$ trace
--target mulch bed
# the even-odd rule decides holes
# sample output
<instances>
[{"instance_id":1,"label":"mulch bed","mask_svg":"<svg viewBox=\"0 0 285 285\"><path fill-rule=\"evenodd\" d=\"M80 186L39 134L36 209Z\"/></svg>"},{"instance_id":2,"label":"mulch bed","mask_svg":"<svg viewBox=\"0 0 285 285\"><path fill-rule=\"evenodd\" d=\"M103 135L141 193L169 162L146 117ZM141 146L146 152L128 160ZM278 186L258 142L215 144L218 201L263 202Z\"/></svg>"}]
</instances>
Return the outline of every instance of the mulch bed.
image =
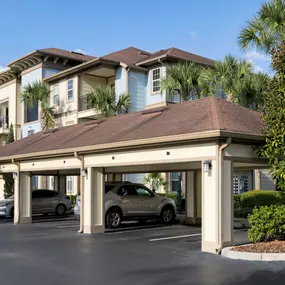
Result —
<instances>
[{"instance_id":1,"label":"mulch bed","mask_svg":"<svg viewBox=\"0 0 285 285\"><path fill-rule=\"evenodd\" d=\"M234 251L246 252L259 253L285 253L285 241L279 241L275 240L277 241L265 242L264 242L253 244L251 244L243 246L236 246L231 249Z\"/></svg>"}]
</instances>

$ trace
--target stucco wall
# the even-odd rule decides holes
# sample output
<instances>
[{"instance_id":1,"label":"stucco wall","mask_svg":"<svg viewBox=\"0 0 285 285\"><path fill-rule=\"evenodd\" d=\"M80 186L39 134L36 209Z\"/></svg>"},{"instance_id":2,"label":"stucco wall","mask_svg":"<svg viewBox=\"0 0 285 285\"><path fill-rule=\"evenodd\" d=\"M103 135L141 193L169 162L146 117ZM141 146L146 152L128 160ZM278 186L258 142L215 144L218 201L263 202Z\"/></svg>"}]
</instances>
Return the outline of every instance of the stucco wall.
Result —
<instances>
[{"instance_id":1,"label":"stucco wall","mask_svg":"<svg viewBox=\"0 0 285 285\"><path fill-rule=\"evenodd\" d=\"M11 81L11 82L1 86L0 89L0 104L8 101L9 115L9 124L13 123L14 128L14 132L16 136L16 125L21 123L20 122L21 118L20 117L20 100L19 96L20 90L20 83L19 83L15 80ZM18 127L17 138L19 138L19 129ZM18 105L18 109L17 111L17 107Z\"/></svg>"},{"instance_id":2,"label":"stucco wall","mask_svg":"<svg viewBox=\"0 0 285 285\"><path fill-rule=\"evenodd\" d=\"M62 127L66 125L67 122L72 122L72 124L76 124L77 122L78 99L78 76L75 76L61 80L55 84L51 85L51 99L50 104L55 108L57 113L61 114L57 121L58 127ZM73 81L73 98L72 100L68 100L68 88L67 84L70 79L74 80ZM55 85L58 85L59 99L59 103L58 105L54 105L53 89Z\"/></svg>"}]
</instances>

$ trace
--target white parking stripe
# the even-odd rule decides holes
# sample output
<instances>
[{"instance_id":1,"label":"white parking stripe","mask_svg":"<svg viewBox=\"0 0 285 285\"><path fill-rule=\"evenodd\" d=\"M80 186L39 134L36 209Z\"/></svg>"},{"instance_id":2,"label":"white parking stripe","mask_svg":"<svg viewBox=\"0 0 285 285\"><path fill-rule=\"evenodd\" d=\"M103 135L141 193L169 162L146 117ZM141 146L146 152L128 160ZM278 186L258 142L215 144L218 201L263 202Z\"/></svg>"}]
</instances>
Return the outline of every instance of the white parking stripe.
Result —
<instances>
[{"instance_id":1,"label":"white parking stripe","mask_svg":"<svg viewBox=\"0 0 285 285\"><path fill-rule=\"evenodd\" d=\"M79 229L79 225L66 225L64 226L60 226L56 227L59 229L64 228L71 228L78 227Z\"/></svg>"},{"instance_id":2,"label":"white parking stripe","mask_svg":"<svg viewBox=\"0 0 285 285\"><path fill-rule=\"evenodd\" d=\"M186 235L176 236L168 237L160 238L152 239L148 240L151 242L158 241L166 240L175 239L184 238L197 236L201 236L202 235L200 232L199 234L194 234Z\"/></svg>"}]
</instances>

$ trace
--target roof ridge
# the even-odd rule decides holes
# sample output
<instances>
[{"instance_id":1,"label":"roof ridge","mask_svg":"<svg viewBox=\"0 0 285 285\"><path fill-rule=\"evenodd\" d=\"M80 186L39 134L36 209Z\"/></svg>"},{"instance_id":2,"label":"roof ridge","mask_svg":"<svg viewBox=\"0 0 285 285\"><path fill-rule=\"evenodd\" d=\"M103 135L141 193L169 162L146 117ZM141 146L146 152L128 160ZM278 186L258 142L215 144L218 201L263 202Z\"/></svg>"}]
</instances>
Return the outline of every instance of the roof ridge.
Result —
<instances>
[{"instance_id":1,"label":"roof ridge","mask_svg":"<svg viewBox=\"0 0 285 285\"><path fill-rule=\"evenodd\" d=\"M213 125L214 129L223 130L225 129L225 125L223 119L221 115L221 112L219 102L217 97L215 96L211 96L209 99L210 108L211 112Z\"/></svg>"}]
</instances>

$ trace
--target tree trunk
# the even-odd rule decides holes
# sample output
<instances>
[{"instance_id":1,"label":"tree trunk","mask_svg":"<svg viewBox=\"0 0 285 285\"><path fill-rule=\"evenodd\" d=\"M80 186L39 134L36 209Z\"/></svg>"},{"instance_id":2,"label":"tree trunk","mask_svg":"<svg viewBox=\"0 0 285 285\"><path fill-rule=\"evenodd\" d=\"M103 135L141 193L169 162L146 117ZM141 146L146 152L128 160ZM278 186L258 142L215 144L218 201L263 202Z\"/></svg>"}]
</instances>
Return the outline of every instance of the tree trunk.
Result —
<instances>
[{"instance_id":1,"label":"tree trunk","mask_svg":"<svg viewBox=\"0 0 285 285\"><path fill-rule=\"evenodd\" d=\"M233 94L231 93L230 92L227 96L227 101L233 103L234 101Z\"/></svg>"}]
</instances>

